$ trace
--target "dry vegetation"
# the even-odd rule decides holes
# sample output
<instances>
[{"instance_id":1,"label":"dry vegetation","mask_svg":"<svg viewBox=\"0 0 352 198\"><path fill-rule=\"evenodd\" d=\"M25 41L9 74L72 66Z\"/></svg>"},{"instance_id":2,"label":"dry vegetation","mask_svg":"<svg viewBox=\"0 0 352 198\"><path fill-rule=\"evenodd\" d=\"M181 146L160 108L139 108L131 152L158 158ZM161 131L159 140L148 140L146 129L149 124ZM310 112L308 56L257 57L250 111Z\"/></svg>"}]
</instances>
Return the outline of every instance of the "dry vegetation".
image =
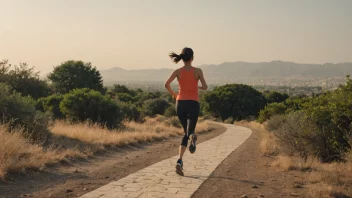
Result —
<instances>
[{"instance_id":1,"label":"dry vegetation","mask_svg":"<svg viewBox=\"0 0 352 198\"><path fill-rule=\"evenodd\" d=\"M121 146L129 144L138 143L157 141L171 137L172 137L184 134L181 129L168 124L168 119L165 120L161 117L154 118L149 118L144 124L133 122L124 123L125 129L121 131L113 131L103 128L98 125L94 124L87 123L76 124L72 125L64 122L56 122L55 125L51 128L51 132L55 135L63 136L78 140L86 143L93 144L108 146L108 145ZM206 132L211 130L210 124L206 122L198 123L197 130L198 133Z\"/></svg>"},{"instance_id":2,"label":"dry vegetation","mask_svg":"<svg viewBox=\"0 0 352 198\"><path fill-rule=\"evenodd\" d=\"M7 173L12 172L24 172L29 169L43 169L46 165L56 163L63 160L67 160L71 158L84 157L81 153L75 150L61 150L50 148L44 150L40 145L35 144L31 144L27 139L22 136L22 131L18 130L11 133L6 132L7 127L4 125L0 125L0 179L4 179Z\"/></svg>"},{"instance_id":3,"label":"dry vegetation","mask_svg":"<svg viewBox=\"0 0 352 198\"><path fill-rule=\"evenodd\" d=\"M257 122L251 121L252 122L240 121L239 122L235 122L236 125L238 125L250 128L257 130L260 134L262 138L259 146L260 146L261 151L264 156L273 156L278 154L279 150L279 145L276 138L272 133L268 133L265 128L264 125Z\"/></svg>"},{"instance_id":4,"label":"dry vegetation","mask_svg":"<svg viewBox=\"0 0 352 198\"><path fill-rule=\"evenodd\" d=\"M255 129L260 132L262 138L259 146L262 152L263 156L270 156L275 158L271 166L283 171L303 171L306 179L306 186L308 189L309 197L352 197L352 152L345 163L321 163L316 159L309 156L307 160L303 160L297 156L293 155L287 151L284 147L280 145L276 137L265 129L265 126L256 122L236 122L235 124Z\"/></svg>"},{"instance_id":5,"label":"dry vegetation","mask_svg":"<svg viewBox=\"0 0 352 198\"><path fill-rule=\"evenodd\" d=\"M308 178L309 184L308 184L310 196L315 197L352 197L352 159L346 163L319 164L313 168L316 169L308 174Z\"/></svg>"},{"instance_id":6,"label":"dry vegetation","mask_svg":"<svg viewBox=\"0 0 352 198\"><path fill-rule=\"evenodd\" d=\"M134 122L124 123L126 127L120 131L111 131L94 124L87 123L75 124L70 124L65 122L59 121L52 126L50 130L53 134L52 144L44 147L41 145L32 143L22 136L21 129L10 133L6 131L7 127L4 125L0 125L0 179L4 179L8 173L15 172L24 172L29 169L41 170L48 165L57 163L61 161L67 161L78 158L84 158L92 155L98 151L104 150L110 146L121 146L129 144L158 141L164 139L175 136L182 135L183 133L182 129L174 126L178 126L175 118L166 119L162 117L150 118L143 124ZM201 121L197 126L197 133L203 133L212 130L210 124L206 121Z\"/></svg>"}]
</instances>

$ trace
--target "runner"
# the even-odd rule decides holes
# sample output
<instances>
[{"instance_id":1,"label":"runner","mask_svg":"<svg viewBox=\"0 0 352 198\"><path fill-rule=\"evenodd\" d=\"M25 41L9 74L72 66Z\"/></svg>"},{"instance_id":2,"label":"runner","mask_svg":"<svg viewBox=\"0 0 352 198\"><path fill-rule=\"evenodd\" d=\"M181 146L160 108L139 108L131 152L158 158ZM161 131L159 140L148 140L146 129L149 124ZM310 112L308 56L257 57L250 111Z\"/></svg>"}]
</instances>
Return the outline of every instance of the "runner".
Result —
<instances>
[{"instance_id":1,"label":"runner","mask_svg":"<svg viewBox=\"0 0 352 198\"><path fill-rule=\"evenodd\" d=\"M177 64L181 59L184 63L184 66L180 68L175 70L171 75L165 84L165 86L170 93L176 100L176 109L177 115L181 123L185 133L179 148L179 158L176 164L176 173L182 176L184 175L183 170L183 162L182 158L187 147L188 141L190 138L190 144L189 149L190 153L194 153L196 150L196 145L197 137L195 133L195 130L198 119L200 108L198 93L198 89L207 90L207 85L204 78L202 70L200 68L196 68L191 65L194 59L194 54L192 48L184 48L181 54L179 55L173 52L169 55L172 60ZM179 86L179 93L177 93L172 90L170 85L175 78L177 78ZM200 81L202 86L198 88L198 81Z\"/></svg>"}]
</instances>

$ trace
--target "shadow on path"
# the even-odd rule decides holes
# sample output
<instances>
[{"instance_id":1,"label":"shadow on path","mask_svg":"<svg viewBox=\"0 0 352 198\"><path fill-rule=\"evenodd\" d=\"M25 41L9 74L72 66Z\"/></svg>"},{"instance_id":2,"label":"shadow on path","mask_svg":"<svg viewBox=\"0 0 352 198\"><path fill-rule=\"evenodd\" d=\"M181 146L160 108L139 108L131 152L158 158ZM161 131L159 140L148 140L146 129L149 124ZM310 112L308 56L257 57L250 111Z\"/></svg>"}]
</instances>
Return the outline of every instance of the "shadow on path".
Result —
<instances>
[{"instance_id":1,"label":"shadow on path","mask_svg":"<svg viewBox=\"0 0 352 198\"><path fill-rule=\"evenodd\" d=\"M209 180L215 179L226 180L234 181L238 182L247 183L254 185L261 186L263 185L263 183L259 181L243 180L230 177L224 177L214 176L212 175L208 177L203 176L199 176L193 175L195 176L185 176L183 177L193 178L191 179L196 179L204 181L208 179Z\"/></svg>"}]
</instances>

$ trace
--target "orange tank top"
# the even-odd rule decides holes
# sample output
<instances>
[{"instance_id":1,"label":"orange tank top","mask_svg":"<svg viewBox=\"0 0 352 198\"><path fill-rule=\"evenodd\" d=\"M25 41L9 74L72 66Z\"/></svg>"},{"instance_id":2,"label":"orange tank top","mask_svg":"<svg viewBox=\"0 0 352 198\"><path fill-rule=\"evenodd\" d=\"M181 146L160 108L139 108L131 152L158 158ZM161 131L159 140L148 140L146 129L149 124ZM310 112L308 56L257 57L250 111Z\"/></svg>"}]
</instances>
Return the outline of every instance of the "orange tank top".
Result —
<instances>
[{"instance_id":1,"label":"orange tank top","mask_svg":"<svg viewBox=\"0 0 352 198\"><path fill-rule=\"evenodd\" d=\"M195 68L193 67L189 70L187 70L183 68L180 69L180 76L178 80L179 88L179 92L177 96L177 100L193 100L198 101L198 79L196 79L195 72Z\"/></svg>"}]
</instances>

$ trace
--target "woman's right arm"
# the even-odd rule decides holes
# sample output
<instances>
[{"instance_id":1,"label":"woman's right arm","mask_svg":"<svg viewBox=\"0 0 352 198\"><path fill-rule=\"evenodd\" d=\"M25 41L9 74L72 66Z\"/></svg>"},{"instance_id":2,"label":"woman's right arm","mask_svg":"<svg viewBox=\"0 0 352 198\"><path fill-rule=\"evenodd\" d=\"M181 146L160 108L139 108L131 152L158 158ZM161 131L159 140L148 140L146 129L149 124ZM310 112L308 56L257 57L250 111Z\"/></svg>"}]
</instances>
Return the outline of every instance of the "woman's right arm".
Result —
<instances>
[{"instance_id":1,"label":"woman's right arm","mask_svg":"<svg viewBox=\"0 0 352 198\"><path fill-rule=\"evenodd\" d=\"M208 87L203 74L202 70L199 68L198 67L199 74L199 78L202 85L203 86L199 87L199 89L206 90L208 89Z\"/></svg>"}]
</instances>

